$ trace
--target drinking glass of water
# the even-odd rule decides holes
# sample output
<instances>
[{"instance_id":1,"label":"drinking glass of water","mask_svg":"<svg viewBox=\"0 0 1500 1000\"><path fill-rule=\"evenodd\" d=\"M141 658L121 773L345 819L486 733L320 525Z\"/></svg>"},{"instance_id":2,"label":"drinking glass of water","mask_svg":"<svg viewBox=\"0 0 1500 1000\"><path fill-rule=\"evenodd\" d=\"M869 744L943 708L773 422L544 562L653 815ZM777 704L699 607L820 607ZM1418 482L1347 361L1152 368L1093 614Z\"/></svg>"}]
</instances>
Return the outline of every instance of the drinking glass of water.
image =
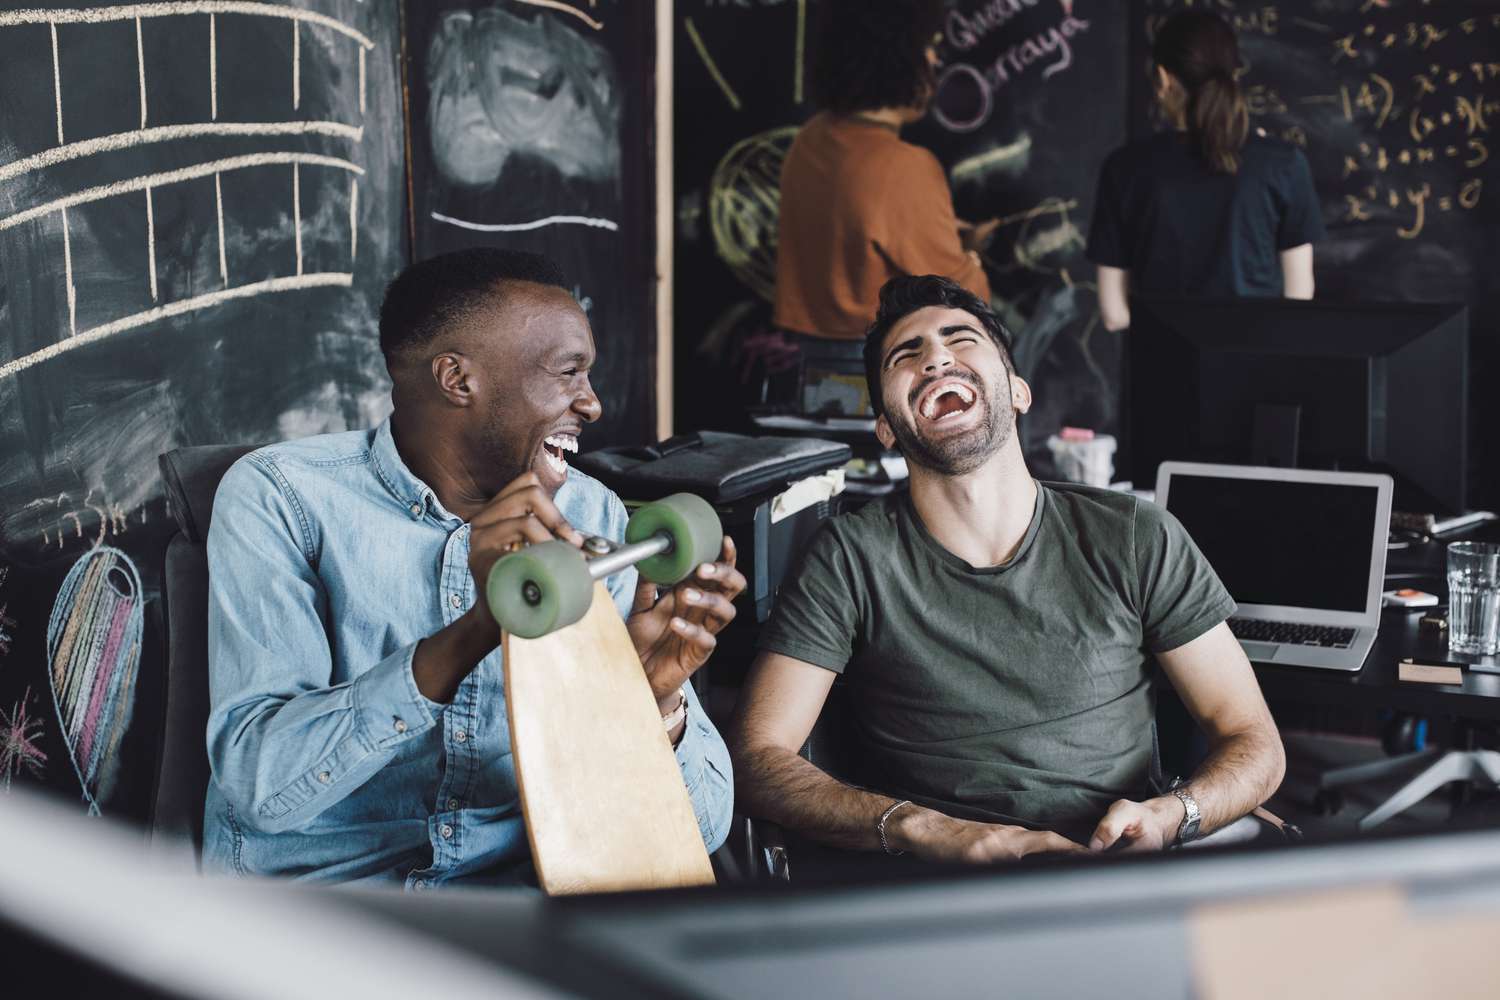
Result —
<instances>
[{"instance_id":1,"label":"drinking glass of water","mask_svg":"<svg viewBox=\"0 0 1500 1000\"><path fill-rule=\"evenodd\" d=\"M1449 593L1449 647L1452 652L1483 655L1500 653L1500 544L1477 542L1454 542L1447 547L1447 570Z\"/></svg>"}]
</instances>

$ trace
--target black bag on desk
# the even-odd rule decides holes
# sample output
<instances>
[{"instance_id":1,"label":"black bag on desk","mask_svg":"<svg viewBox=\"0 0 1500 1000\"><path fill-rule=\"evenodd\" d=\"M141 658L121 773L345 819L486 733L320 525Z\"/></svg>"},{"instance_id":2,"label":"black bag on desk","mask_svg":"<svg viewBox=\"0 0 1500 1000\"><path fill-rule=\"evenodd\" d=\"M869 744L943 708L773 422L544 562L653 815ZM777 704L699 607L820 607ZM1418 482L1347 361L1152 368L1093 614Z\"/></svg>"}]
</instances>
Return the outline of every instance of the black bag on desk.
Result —
<instances>
[{"instance_id":1,"label":"black bag on desk","mask_svg":"<svg viewBox=\"0 0 1500 1000\"><path fill-rule=\"evenodd\" d=\"M739 566L749 584L741 598L754 612L743 616L736 631L744 634L751 624L767 620L778 586L824 520L834 513L834 501L817 502L773 522L772 501L792 484L844 466L853 454L847 444L807 438L746 436L706 431L681 435L645 448L615 447L578 455L573 464L631 502L650 501L678 492L696 493L714 505L739 552ZM721 643L719 659L724 659Z\"/></svg>"},{"instance_id":2,"label":"black bag on desk","mask_svg":"<svg viewBox=\"0 0 1500 1000\"><path fill-rule=\"evenodd\" d=\"M853 455L847 444L809 438L779 437L754 437L705 431L678 435L654 445L642 447L616 447L580 454L571 463L629 500L651 500L679 492L696 493L715 505L728 504L760 493L778 492L793 482L843 466Z\"/></svg>"}]
</instances>

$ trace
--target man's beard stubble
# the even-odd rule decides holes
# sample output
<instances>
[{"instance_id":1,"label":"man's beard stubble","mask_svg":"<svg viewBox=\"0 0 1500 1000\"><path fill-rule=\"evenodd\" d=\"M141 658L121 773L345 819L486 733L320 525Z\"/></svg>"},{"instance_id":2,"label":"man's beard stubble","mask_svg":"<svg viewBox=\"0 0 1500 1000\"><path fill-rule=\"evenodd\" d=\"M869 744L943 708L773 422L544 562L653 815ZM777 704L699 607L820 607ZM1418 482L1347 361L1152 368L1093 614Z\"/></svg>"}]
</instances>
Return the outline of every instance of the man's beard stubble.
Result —
<instances>
[{"instance_id":1,"label":"man's beard stubble","mask_svg":"<svg viewBox=\"0 0 1500 1000\"><path fill-rule=\"evenodd\" d=\"M887 417L900 452L908 461L945 476L964 475L976 469L1007 443L1015 428L1015 409L1007 403L999 406L990 390L976 379L959 376L974 386L979 397L974 405L984 404L986 418L983 423L966 434L958 435L936 442L926 441L903 413L887 412ZM911 394L914 400L933 380L928 380L915 388Z\"/></svg>"}]
</instances>

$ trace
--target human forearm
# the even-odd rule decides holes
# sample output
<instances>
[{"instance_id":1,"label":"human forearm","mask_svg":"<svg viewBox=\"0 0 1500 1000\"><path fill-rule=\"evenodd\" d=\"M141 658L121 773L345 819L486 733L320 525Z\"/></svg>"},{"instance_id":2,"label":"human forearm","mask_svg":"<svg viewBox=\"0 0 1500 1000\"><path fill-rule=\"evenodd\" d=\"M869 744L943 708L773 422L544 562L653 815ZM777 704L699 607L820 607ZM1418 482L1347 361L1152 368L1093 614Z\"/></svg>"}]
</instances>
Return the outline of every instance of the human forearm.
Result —
<instances>
[{"instance_id":1,"label":"human forearm","mask_svg":"<svg viewBox=\"0 0 1500 1000\"><path fill-rule=\"evenodd\" d=\"M1187 789L1198 804L1201 814L1200 834L1205 834L1235 821L1266 801L1278 788L1284 775L1285 759L1283 747L1274 725L1269 724L1239 732L1226 737L1215 746L1187 783Z\"/></svg>"},{"instance_id":2,"label":"human forearm","mask_svg":"<svg viewBox=\"0 0 1500 1000\"><path fill-rule=\"evenodd\" d=\"M839 848L879 850L878 824L881 814L898 800L845 785L794 752L775 745L741 746L736 754L736 796L741 810L749 815L771 820L810 838Z\"/></svg>"},{"instance_id":3,"label":"human forearm","mask_svg":"<svg viewBox=\"0 0 1500 1000\"><path fill-rule=\"evenodd\" d=\"M271 833L297 829L359 788L386 764L402 742L420 736L436 723L431 704L417 691L411 675L412 646L397 650L350 682L299 691L297 682L268 685L252 684L217 693L208 728L208 749L215 781L244 822ZM224 676L232 674L222 658L217 665ZM227 687L229 675L217 682Z\"/></svg>"}]
</instances>

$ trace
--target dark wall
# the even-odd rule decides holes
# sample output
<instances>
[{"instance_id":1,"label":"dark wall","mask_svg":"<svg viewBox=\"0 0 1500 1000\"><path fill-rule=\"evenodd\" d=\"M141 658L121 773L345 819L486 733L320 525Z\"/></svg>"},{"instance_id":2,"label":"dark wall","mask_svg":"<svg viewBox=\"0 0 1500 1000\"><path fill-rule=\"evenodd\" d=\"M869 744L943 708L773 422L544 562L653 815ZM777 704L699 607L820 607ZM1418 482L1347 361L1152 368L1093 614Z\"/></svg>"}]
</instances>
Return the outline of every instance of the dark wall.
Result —
<instances>
[{"instance_id":1,"label":"dark wall","mask_svg":"<svg viewBox=\"0 0 1500 1000\"><path fill-rule=\"evenodd\" d=\"M415 252L418 259L479 243L545 252L560 263L590 319L600 357L592 381L605 409L601 421L584 431L583 448L654 440L655 394L654 4L613 1L578 5L575 13L497 1L486 3L407 3Z\"/></svg>"},{"instance_id":2,"label":"dark wall","mask_svg":"<svg viewBox=\"0 0 1500 1000\"><path fill-rule=\"evenodd\" d=\"M1332 300L1466 302L1470 305L1470 495L1478 507L1500 504L1500 394L1492 389L1500 372L1500 141L1492 130L1500 123L1500 3L1402 0L1372 5L1364 0L1331 0L1296 6L1218 0L1209 4L1234 22L1248 69L1242 81L1251 105L1253 124L1303 147L1312 168L1329 237L1315 247L1316 296ZM1144 70L1151 27L1181 3L1151 0L1134 22L1138 55L1133 122L1138 131L1149 127ZM1433 448L1451 447L1451 442L1433 440Z\"/></svg>"},{"instance_id":3,"label":"dark wall","mask_svg":"<svg viewBox=\"0 0 1500 1000\"><path fill-rule=\"evenodd\" d=\"M128 19L56 24L56 73L50 24L25 13L0 13L0 635L0 712L32 718L36 745L47 757L41 777L72 795L78 788L49 693L47 637L59 585L69 569L97 545L116 546L140 572L145 625L138 677L119 709L134 720L97 784L101 800L119 815L142 816L148 800L160 714L160 633L156 613L162 545L171 528L158 480L157 455L181 445L264 441L373 425L390 405L374 322L383 285L404 261L398 15L394 2L319 0L316 20L241 14L172 14ZM25 781L37 775L12 758L10 772Z\"/></svg>"}]
</instances>

